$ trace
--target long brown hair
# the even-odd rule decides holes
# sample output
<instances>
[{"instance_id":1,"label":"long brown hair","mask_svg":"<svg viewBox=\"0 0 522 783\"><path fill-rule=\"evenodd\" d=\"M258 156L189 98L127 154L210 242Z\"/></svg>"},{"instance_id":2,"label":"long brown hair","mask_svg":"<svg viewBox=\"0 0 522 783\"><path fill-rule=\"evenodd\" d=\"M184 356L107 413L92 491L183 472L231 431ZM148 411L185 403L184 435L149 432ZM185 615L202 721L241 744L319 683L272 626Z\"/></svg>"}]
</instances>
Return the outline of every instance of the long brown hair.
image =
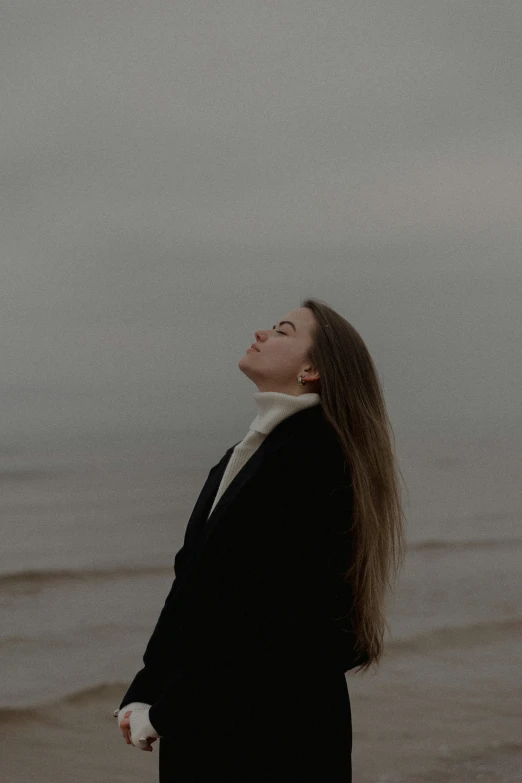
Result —
<instances>
[{"instance_id":1,"label":"long brown hair","mask_svg":"<svg viewBox=\"0 0 522 783\"><path fill-rule=\"evenodd\" d=\"M312 330L312 347L307 358L318 372L321 403L325 416L337 434L349 467L353 488L353 513L347 523L353 542L353 554L343 578L351 580L354 597L352 615L356 641L356 653L364 653L368 659L356 669L362 672L378 663L383 653L384 631L389 628L386 618L386 602L388 587L393 591L405 554L404 516L398 478L402 474L397 464L393 431L385 404L383 392L376 368L362 337L348 321L324 302L315 298L307 298L301 302L301 307L309 308L315 317L315 324Z\"/></svg>"}]
</instances>

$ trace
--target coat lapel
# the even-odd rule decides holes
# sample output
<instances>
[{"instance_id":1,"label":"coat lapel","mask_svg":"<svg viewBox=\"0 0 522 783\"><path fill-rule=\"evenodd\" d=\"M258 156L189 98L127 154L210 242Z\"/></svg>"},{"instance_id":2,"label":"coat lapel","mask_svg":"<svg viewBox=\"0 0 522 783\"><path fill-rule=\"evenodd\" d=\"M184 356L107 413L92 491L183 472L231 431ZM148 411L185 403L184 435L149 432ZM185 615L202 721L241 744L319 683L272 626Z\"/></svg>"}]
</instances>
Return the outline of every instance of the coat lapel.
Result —
<instances>
[{"instance_id":1,"label":"coat lapel","mask_svg":"<svg viewBox=\"0 0 522 783\"><path fill-rule=\"evenodd\" d=\"M210 472L187 526L185 540L187 545L197 548L203 547L238 495L247 488L250 481L283 444L297 433L303 432L306 436L316 434L318 429L326 426L321 406L317 405L297 412L286 418L269 433L261 444L243 466L226 488L209 517L209 512L217 493L221 481L236 444L229 449L221 460Z\"/></svg>"},{"instance_id":2,"label":"coat lapel","mask_svg":"<svg viewBox=\"0 0 522 783\"><path fill-rule=\"evenodd\" d=\"M222 458L210 471L206 481L201 491L188 522L186 529L184 540L184 545L189 549L195 549L197 540L206 521L218 490L220 482L236 444L230 447Z\"/></svg>"}]
</instances>

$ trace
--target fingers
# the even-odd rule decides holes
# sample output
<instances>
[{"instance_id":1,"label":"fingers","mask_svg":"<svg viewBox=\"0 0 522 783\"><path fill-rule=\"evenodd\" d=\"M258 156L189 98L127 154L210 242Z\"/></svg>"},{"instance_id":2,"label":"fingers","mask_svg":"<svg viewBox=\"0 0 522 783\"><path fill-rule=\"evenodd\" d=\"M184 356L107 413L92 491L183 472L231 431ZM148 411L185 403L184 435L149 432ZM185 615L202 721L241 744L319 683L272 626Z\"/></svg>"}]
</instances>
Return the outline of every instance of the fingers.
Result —
<instances>
[{"instance_id":1,"label":"fingers","mask_svg":"<svg viewBox=\"0 0 522 783\"><path fill-rule=\"evenodd\" d=\"M147 738L148 743L149 744L142 748L141 747L142 750L152 752L153 748L152 747L152 743L156 741L157 738Z\"/></svg>"},{"instance_id":2,"label":"fingers","mask_svg":"<svg viewBox=\"0 0 522 783\"><path fill-rule=\"evenodd\" d=\"M120 726L121 730L127 744L132 744L131 737L130 726L130 722L129 717L132 711L133 710L129 710L125 712L124 718L121 720Z\"/></svg>"},{"instance_id":3,"label":"fingers","mask_svg":"<svg viewBox=\"0 0 522 783\"><path fill-rule=\"evenodd\" d=\"M153 751L152 744L159 738L155 737L147 737L146 740L146 744L142 744L142 743L141 739L137 746L142 750L149 751Z\"/></svg>"}]
</instances>

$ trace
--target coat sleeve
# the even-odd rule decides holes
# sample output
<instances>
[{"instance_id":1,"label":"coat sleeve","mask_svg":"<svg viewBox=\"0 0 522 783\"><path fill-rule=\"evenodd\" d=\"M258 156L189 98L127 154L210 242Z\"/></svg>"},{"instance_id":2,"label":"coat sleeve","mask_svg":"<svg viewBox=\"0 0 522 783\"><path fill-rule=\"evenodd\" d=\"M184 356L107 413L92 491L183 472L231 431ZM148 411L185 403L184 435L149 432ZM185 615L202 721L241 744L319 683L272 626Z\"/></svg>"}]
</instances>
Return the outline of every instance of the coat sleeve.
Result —
<instances>
[{"instance_id":1,"label":"coat sleeve","mask_svg":"<svg viewBox=\"0 0 522 783\"><path fill-rule=\"evenodd\" d=\"M179 587L179 580L187 567L190 549L187 545L187 531L184 543L175 555L174 564L174 579L155 627L147 645L143 658L144 665L135 676L123 698L120 704L120 709L128 703L134 701L150 703L158 699L170 680L173 661L173 656L172 652L176 645L176 625L172 618L172 606L174 597ZM204 486L196 502L196 509L204 492L206 484L228 454L219 462L211 468Z\"/></svg>"},{"instance_id":2,"label":"coat sleeve","mask_svg":"<svg viewBox=\"0 0 522 783\"><path fill-rule=\"evenodd\" d=\"M130 702L142 702L150 704L159 698L170 678L169 642L175 644L175 626L173 626L170 609L174 596L178 589L179 584L176 574L142 658L144 665L138 672L131 683L120 704L119 710ZM183 545L175 556L174 567L175 575L182 567L184 552Z\"/></svg>"},{"instance_id":3,"label":"coat sleeve","mask_svg":"<svg viewBox=\"0 0 522 783\"><path fill-rule=\"evenodd\" d=\"M331 667L344 672L364 662L353 655L355 636L350 622L351 588L341 577L348 567L351 553L350 527L352 502L350 477L339 462L339 452L323 452L323 442L310 441L303 450L290 442L280 449L267 471L263 473L264 497L253 508L247 524L261 532L253 539L240 558L237 553L230 565L222 560L223 550L209 555L202 570L198 608L193 619L194 626L198 626L194 650L208 651L206 666L189 670L177 669L176 675L150 708L149 720L161 736L176 735L178 721L195 720L204 712L208 720L220 720L219 711L209 715L210 707L237 698L236 690L255 676L256 683L266 682L268 690L278 682L286 688L293 682L297 688L311 670L318 671Z\"/></svg>"}]
</instances>

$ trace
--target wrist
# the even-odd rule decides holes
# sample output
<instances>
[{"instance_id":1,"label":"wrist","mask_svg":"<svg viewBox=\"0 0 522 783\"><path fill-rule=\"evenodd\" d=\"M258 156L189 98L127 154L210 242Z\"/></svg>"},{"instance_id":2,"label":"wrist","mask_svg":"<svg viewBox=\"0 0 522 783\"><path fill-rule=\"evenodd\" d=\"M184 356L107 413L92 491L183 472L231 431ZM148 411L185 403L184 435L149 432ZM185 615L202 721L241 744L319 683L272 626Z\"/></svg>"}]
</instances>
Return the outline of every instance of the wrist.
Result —
<instances>
[{"instance_id":1,"label":"wrist","mask_svg":"<svg viewBox=\"0 0 522 783\"><path fill-rule=\"evenodd\" d=\"M123 720L125 715L128 711L132 711L143 712L146 710L148 710L151 705L147 703L139 702L132 702L125 705L118 710L114 710L113 716L117 717L119 726L121 729L121 723Z\"/></svg>"},{"instance_id":2,"label":"wrist","mask_svg":"<svg viewBox=\"0 0 522 783\"><path fill-rule=\"evenodd\" d=\"M131 736L131 740L134 745L138 747L141 739L159 738L159 734L151 723L149 717L149 709L146 710L138 710L132 711L129 719Z\"/></svg>"}]
</instances>

